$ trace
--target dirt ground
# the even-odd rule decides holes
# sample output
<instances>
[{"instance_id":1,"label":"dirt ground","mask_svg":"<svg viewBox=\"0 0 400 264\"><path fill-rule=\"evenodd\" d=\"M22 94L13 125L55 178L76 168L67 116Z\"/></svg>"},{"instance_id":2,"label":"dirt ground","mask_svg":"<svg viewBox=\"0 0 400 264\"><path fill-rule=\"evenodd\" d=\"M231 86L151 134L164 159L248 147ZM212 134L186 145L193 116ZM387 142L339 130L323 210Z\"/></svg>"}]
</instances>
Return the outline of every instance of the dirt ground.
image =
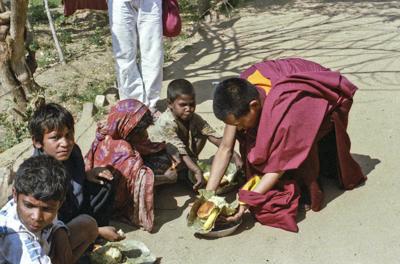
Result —
<instances>
[{"instance_id":1,"label":"dirt ground","mask_svg":"<svg viewBox=\"0 0 400 264\"><path fill-rule=\"evenodd\" d=\"M349 263L399 263L400 229L398 225L400 214L400 207L397 201L399 185L397 169L398 160L397 147L400 143L397 113L399 112L399 62L400 4L396 1L258 1L251 2L238 16L213 26L204 26L197 36L198 40L184 49L185 53L181 58L166 68L165 84L173 78L187 78L195 84L197 95L198 111L215 126L220 128L222 124L213 117L211 105L213 82L235 75L253 63L265 59L298 56L313 60L333 69L341 71L360 88L356 95L350 117L348 130L352 141L352 152L369 179L366 183L353 191L345 192L339 189L331 182L324 182L326 202L322 212L300 213L298 221L300 232L292 233L260 225L248 214L235 235L217 239L204 239L195 237L190 229L186 227L186 216L193 198L193 193L179 185L165 187L158 192L156 198L156 228L153 234L134 229L127 236L144 242L154 254L161 258L161 263ZM209 145L203 156L210 155L216 150Z\"/></svg>"},{"instance_id":2,"label":"dirt ground","mask_svg":"<svg viewBox=\"0 0 400 264\"><path fill-rule=\"evenodd\" d=\"M212 112L212 83L228 77L236 76L250 65L261 60L288 57L301 57L315 61L334 70L339 70L359 87L350 116L348 131L352 140L352 153L368 177L368 181L363 185L349 192L338 189L332 182L325 181L326 204L321 212L300 212L298 222L300 232L294 233L260 225L250 215L246 215L242 224L232 236L216 239L205 239L194 236L192 230L186 227L186 215L196 195L182 185L172 185L157 189L155 207L155 229L152 234L118 223L130 238L144 242L163 264L212 263L272 263L276 264L307 263L348 263L353 264L398 263L400 258L400 207L397 201L399 188L397 147L400 142L400 129L397 115L400 111L399 97L400 69L400 5L399 1L340 0L254 0L233 17L214 24L204 23L198 33L177 51L175 60L165 66L162 99L166 96L166 84L174 78L187 78L195 85L197 96L197 111L215 127L222 131L223 124L215 118ZM81 82L93 82L113 73L112 55L108 46L94 56L82 57L85 63L73 62L67 66L57 67L37 75L36 79L39 83L53 86L57 95L69 86L79 86ZM94 134L94 125L78 141L85 154L88 149ZM207 145L202 157L206 158L214 153L215 147ZM77 95L73 93L67 97L72 99Z\"/></svg>"}]
</instances>

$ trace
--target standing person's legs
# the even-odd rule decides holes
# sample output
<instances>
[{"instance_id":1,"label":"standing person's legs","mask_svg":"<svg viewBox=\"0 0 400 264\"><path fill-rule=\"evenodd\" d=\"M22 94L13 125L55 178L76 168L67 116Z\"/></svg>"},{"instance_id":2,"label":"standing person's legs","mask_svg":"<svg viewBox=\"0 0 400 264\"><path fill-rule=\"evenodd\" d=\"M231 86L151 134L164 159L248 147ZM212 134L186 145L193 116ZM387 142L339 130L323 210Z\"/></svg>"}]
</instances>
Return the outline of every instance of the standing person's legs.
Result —
<instances>
[{"instance_id":1,"label":"standing person's legs","mask_svg":"<svg viewBox=\"0 0 400 264\"><path fill-rule=\"evenodd\" d=\"M110 26L112 37L112 43L113 51L116 63L116 71L119 94L121 100L129 98L133 98L143 102L146 100L142 78L137 63L137 54L138 44L137 25L138 11L136 2L139 1L108 0Z\"/></svg>"},{"instance_id":2,"label":"standing person's legs","mask_svg":"<svg viewBox=\"0 0 400 264\"><path fill-rule=\"evenodd\" d=\"M139 45L141 61L141 69L144 86L146 94L144 103L150 107L153 111L159 98L162 85L163 74L162 70L163 64L163 47L162 8L162 0L140 0L140 6L138 16L138 23Z\"/></svg>"}]
</instances>

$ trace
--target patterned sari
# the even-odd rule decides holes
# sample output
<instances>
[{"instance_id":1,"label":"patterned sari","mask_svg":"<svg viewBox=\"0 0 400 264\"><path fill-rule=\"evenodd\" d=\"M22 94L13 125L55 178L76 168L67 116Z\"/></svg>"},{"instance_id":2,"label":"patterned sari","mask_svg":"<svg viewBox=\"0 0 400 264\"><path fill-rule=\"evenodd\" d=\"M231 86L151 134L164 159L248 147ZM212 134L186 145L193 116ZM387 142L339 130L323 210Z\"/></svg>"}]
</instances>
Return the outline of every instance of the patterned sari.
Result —
<instances>
[{"instance_id":1,"label":"patterned sari","mask_svg":"<svg viewBox=\"0 0 400 264\"><path fill-rule=\"evenodd\" d=\"M159 152L165 148L164 143L154 143L147 139L134 146L127 141L127 137L138 124L148 109L145 105L138 101L133 99L129 99L118 102L110 111L105 128L98 128L96 134L96 138L85 158L85 169L87 171L95 167L106 167L111 170L116 179L116 196L114 206L114 216L128 218L132 224L143 227L146 231L151 231L153 227L154 216L153 199L154 174L152 170L143 163L142 155L147 155Z\"/></svg>"}]
</instances>

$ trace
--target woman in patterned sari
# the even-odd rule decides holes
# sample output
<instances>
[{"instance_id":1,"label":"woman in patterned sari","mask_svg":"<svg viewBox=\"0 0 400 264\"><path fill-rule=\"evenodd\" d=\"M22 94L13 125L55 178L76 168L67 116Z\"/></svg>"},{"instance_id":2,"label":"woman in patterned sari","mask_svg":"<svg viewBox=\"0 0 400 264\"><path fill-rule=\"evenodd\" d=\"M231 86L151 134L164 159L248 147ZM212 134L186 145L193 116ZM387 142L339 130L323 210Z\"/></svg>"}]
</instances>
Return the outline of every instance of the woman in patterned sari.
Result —
<instances>
[{"instance_id":1,"label":"woman in patterned sari","mask_svg":"<svg viewBox=\"0 0 400 264\"><path fill-rule=\"evenodd\" d=\"M173 163L166 152L166 145L163 143L153 143L148 138L147 127L152 124L152 118L149 109L139 101L132 99L119 101L117 105L113 106L108 117L107 122L104 126L99 126L96 133L96 138L85 158L86 171L96 167L106 167L112 171L116 181L116 197L114 205L114 217L121 218L127 218L131 224L143 227L144 230L151 231L153 227L154 216L153 199L153 188L159 178L162 183L176 181L176 173L173 168ZM153 167L155 171L150 168Z\"/></svg>"}]
</instances>

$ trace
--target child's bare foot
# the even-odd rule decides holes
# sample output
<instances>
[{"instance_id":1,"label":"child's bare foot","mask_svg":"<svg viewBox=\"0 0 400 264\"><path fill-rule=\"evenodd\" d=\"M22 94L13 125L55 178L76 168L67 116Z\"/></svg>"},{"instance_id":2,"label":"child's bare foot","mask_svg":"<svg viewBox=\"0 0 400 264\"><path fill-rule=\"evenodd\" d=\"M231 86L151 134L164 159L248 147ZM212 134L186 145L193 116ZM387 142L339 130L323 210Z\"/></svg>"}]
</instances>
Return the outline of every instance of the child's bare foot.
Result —
<instances>
[{"instance_id":1,"label":"child's bare foot","mask_svg":"<svg viewBox=\"0 0 400 264\"><path fill-rule=\"evenodd\" d=\"M99 234L102 238L106 239L106 240L114 242L115 241L119 241L125 239L125 235L123 233L122 235L117 231L115 227L111 226L103 226L98 228Z\"/></svg>"}]
</instances>

